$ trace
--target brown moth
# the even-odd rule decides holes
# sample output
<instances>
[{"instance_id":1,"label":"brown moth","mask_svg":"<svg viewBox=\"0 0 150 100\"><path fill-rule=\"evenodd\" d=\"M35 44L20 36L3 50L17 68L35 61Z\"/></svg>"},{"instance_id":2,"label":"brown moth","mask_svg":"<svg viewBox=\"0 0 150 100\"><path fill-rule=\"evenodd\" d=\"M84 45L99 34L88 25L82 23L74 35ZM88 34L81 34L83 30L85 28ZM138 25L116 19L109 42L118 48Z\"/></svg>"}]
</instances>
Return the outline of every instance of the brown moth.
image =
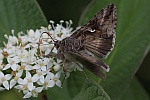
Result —
<instances>
[{"instance_id":1,"label":"brown moth","mask_svg":"<svg viewBox=\"0 0 150 100\"><path fill-rule=\"evenodd\" d=\"M69 63L73 62L80 66L81 64L87 68L90 71L97 76L103 79L105 78L105 72L108 72L110 68L109 67L109 66L104 63L100 58L106 58L107 56L112 50L114 46L115 41L115 37L116 19L117 21L116 14L116 7L114 4L110 4L104 8L93 17L90 21L75 32L69 37L67 37L60 41L55 41L54 46L57 48L58 52L55 56L56 58L61 59L64 61L64 67L63 65L64 71L68 66L69 68L68 63ZM46 56L50 56L52 54L50 54Z\"/></svg>"}]
</instances>

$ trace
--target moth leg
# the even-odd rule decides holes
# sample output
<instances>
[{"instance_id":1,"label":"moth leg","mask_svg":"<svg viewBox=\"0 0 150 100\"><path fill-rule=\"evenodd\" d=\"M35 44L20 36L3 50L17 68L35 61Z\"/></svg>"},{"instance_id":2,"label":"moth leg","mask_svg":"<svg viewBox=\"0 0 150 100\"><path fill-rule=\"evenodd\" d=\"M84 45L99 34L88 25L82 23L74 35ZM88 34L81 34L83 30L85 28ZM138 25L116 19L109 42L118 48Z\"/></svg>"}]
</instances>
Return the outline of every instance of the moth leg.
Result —
<instances>
[{"instance_id":1,"label":"moth leg","mask_svg":"<svg viewBox=\"0 0 150 100\"><path fill-rule=\"evenodd\" d=\"M52 52L52 49L51 52L48 54L43 56L49 58L49 57L53 57L57 59L62 59L60 60L65 59L63 55L64 54L58 54L60 53L57 54Z\"/></svg>"},{"instance_id":2,"label":"moth leg","mask_svg":"<svg viewBox=\"0 0 150 100\"><path fill-rule=\"evenodd\" d=\"M83 73L87 80L88 79L88 77L85 72L83 67L79 64L80 63L75 60L75 59L70 58L70 60L67 60L67 58L64 63L64 66L62 67L67 68L67 67L70 67L73 63L75 64L82 69ZM74 68L71 70L72 71ZM72 62L74 62L72 63Z\"/></svg>"},{"instance_id":3,"label":"moth leg","mask_svg":"<svg viewBox=\"0 0 150 100\"><path fill-rule=\"evenodd\" d=\"M62 81L62 86L66 77L66 74L64 73L65 76Z\"/></svg>"},{"instance_id":4,"label":"moth leg","mask_svg":"<svg viewBox=\"0 0 150 100\"><path fill-rule=\"evenodd\" d=\"M48 58L51 57L55 57L56 55L57 54L50 52L52 53L50 53L46 55L43 56L46 57Z\"/></svg>"},{"instance_id":5,"label":"moth leg","mask_svg":"<svg viewBox=\"0 0 150 100\"><path fill-rule=\"evenodd\" d=\"M88 79L88 75L87 77L85 70L83 69L85 68L80 65L81 63L74 59L72 58L74 57L70 58L71 60L72 61L79 67L83 70L83 73L87 80Z\"/></svg>"},{"instance_id":6,"label":"moth leg","mask_svg":"<svg viewBox=\"0 0 150 100\"><path fill-rule=\"evenodd\" d=\"M63 62L62 71L64 75L64 77L62 82L62 84L67 77L68 79L68 75L66 74L68 74L74 69L72 68L71 70L70 65L71 67L72 63L66 59L64 59Z\"/></svg>"},{"instance_id":7,"label":"moth leg","mask_svg":"<svg viewBox=\"0 0 150 100\"><path fill-rule=\"evenodd\" d=\"M83 69L86 69L82 67L79 63L80 62L74 61L73 61L75 64L81 68L86 79L88 79L88 75L87 77L85 70Z\"/></svg>"},{"instance_id":8,"label":"moth leg","mask_svg":"<svg viewBox=\"0 0 150 100\"><path fill-rule=\"evenodd\" d=\"M88 77L83 69L83 73L86 78L87 80L88 78Z\"/></svg>"}]
</instances>

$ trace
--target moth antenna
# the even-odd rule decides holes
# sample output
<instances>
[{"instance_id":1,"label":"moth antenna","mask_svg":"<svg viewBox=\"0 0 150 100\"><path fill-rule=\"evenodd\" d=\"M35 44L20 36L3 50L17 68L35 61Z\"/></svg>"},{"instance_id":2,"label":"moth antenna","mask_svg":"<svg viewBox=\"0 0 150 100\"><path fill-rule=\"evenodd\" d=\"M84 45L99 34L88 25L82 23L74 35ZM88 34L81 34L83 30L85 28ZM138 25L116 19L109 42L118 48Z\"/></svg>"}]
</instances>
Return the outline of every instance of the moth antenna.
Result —
<instances>
[{"instance_id":1,"label":"moth antenna","mask_svg":"<svg viewBox=\"0 0 150 100\"><path fill-rule=\"evenodd\" d=\"M49 32L43 32L41 35L40 38L42 37L42 34L44 34L45 33L49 35L47 36L51 36L50 37L55 44L55 41L52 37ZM41 43L41 39L40 39L39 39L38 48L40 51L40 45L39 44ZM52 50L51 49L51 51L52 51Z\"/></svg>"},{"instance_id":2,"label":"moth antenna","mask_svg":"<svg viewBox=\"0 0 150 100\"><path fill-rule=\"evenodd\" d=\"M52 37L49 32L44 32L41 34L40 38L42 35L43 34L45 33L49 35L47 36L51 36L50 37L54 43L55 41Z\"/></svg>"}]
</instances>

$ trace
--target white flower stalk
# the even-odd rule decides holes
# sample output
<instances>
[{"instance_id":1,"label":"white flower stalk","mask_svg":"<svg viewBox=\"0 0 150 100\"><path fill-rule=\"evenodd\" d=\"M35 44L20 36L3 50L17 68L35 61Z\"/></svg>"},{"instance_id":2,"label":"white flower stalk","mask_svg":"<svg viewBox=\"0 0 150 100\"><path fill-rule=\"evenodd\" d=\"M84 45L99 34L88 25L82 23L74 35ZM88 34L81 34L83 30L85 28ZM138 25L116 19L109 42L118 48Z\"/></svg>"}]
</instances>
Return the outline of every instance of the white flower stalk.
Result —
<instances>
[{"instance_id":1,"label":"white flower stalk","mask_svg":"<svg viewBox=\"0 0 150 100\"><path fill-rule=\"evenodd\" d=\"M62 19L59 24L54 25L54 21L50 21L51 24L46 28L47 27L41 27L41 29L36 29L36 31L35 31L31 29L26 32L28 33L20 32L19 32L17 36L14 35L16 31L12 30L12 36L10 35L5 35L5 38L9 41L6 43L4 42L5 47L2 49L0 49L0 91L2 91L6 89L8 90L12 88L15 88L23 92L24 96L23 98L28 98L32 96L36 98L41 91L42 93L42 90L46 90L55 86L61 87L62 82L61 82L60 78L63 77L67 78L70 74L76 67L69 65L68 65L67 69L64 69L69 72L64 72L63 68L63 64L62 60L54 58L55 57L46 57L42 55L48 55L50 52L57 53L57 49L54 46L53 40L51 39L57 40L61 40L71 35L72 31L71 25L73 21L67 21L66 23L66 27L62 26L64 22ZM42 33L44 32L48 32L50 34ZM50 38L51 35L52 38Z\"/></svg>"}]
</instances>

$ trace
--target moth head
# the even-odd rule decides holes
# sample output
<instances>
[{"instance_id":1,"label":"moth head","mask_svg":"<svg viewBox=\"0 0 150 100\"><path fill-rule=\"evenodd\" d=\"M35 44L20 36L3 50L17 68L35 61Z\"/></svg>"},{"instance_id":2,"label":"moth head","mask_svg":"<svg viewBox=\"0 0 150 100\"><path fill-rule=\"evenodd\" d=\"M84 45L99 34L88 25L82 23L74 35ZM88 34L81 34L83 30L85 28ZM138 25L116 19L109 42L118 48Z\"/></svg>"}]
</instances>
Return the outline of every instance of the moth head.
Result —
<instances>
[{"instance_id":1,"label":"moth head","mask_svg":"<svg viewBox=\"0 0 150 100\"><path fill-rule=\"evenodd\" d=\"M57 40L54 42L54 45L58 51L59 46L60 48L61 41Z\"/></svg>"}]
</instances>

